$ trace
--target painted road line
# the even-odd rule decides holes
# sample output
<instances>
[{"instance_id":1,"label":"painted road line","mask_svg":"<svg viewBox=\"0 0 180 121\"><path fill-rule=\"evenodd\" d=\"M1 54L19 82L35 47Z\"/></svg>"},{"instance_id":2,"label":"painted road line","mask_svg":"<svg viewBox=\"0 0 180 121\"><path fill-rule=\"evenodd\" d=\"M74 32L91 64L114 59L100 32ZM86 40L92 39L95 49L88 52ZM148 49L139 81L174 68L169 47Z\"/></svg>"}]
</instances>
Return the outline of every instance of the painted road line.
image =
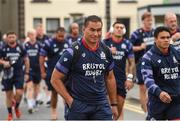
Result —
<instances>
[{"instance_id":1,"label":"painted road line","mask_svg":"<svg viewBox=\"0 0 180 121\"><path fill-rule=\"evenodd\" d=\"M139 106L133 105L129 103L125 102L125 104L124 108L128 110L142 114L146 114L144 112Z\"/></svg>"}]
</instances>

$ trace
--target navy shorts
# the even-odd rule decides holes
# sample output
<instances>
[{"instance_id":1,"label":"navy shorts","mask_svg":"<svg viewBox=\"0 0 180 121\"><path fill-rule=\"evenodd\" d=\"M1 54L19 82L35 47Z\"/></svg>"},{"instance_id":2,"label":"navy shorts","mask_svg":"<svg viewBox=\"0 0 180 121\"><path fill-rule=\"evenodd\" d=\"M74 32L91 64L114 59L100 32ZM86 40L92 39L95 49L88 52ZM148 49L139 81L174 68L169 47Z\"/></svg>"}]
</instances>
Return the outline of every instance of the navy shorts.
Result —
<instances>
[{"instance_id":1,"label":"navy shorts","mask_svg":"<svg viewBox=\"0 0 180 121\"><path fill-rule=\"evenodd\" d=\"M125 98L126 98L127 91L126 91L125 87L121 88L123 87L119 87L117 84L117 94L122 97Z\"/></svg>"},{"instance_id":2,"label":"navy shorts","mask_svg":"<svg viewBox=\"0 0 180 121\"><path fill-rule=\"evenodd\" d=\"M127 90L126 92L125 85L125 80L123 79L118 80L116 79L117 90L117 94L122 97L125 98L126 98Z\"/></svg>"},{"instance_id":3,"label":"navy shorts","mask_svg":"<svg viewBox=\"0 0 180 121\"><path fill-rule=\"evenodd\" d=\"M112 120L112 111L110 106L108 102L104 104L92 105L87 104L78 100L74 99L73 103L72 104L71 108L69 108L66 104L65 107L65 119L68 120Z\"/></svg>"},{"instance_id":4,"label":"navy shorts","mask_svg":"<svg viewBox=\"0 0 180 121\"><path fill-rule=\"evenodd\" d=\"M172 98L172 102L170 103L164 103L160 101L162 100L155 98L153 98L149 99L148 106L148 113L147 120L153 120L151 119L160 120L167 120L180 119L180 97L178 98Z\"/></svg>"},{"instance_id":5,"label":"navy shorts","mask_svg":"<svg viewBox=\"0 0 180 121\"><path fill-rule=\"evenodd\" d=\"M144 82L141 72L141 61L138 61L140 62L136 64L136 78L135 82L140 85L143 85L144 83Z\"/></svg>"},{"instance_id":6,"label":"navy shorts","mask_svg":"<svg viewBox=\"0 0 180 121\"><path fill-rule=\"evenodd\" d=\"M51 79L51 74L47 74L45 81L48 88L48 90L51 90L49 91L53 90L54 90L54 89L50 81Z\"/></svg>"},{"instance_id":7,"label":"navy shorts","mask_svg":"<svg viewBox=\"0 0 180 121\"><path fill-rule=\"evenodd\" d=\"M41 80L41 76L40 72L32 72L30 71L29 77L29 81L33 81L34 84L39 84Z\"/></svg>"},{"instance_id":8,"label":"navy shorts","mask_svg":"<svg viewBox=\"0 0 180 121\"><path fill-rule=\"evenodd\" d=\"M3 79L2 82L1 81L3 88L2 86L2 91L6 91L13 90L13 86L15 86L16 89L23 89L24 83L24 76L16 77L18 76L14 77L11 79Z\"/></svg>"}]
</instances>

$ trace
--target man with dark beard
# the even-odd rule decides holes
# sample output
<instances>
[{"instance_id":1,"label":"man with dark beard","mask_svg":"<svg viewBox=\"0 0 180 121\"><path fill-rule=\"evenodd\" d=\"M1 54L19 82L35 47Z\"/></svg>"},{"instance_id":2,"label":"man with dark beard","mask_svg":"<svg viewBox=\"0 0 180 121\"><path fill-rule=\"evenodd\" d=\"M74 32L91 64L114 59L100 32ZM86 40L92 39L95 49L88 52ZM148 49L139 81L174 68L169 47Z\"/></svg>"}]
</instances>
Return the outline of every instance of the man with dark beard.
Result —
<instances>
[{"instance_id":1,"label":"man with dark beard","mask_svg":"<svg viewBox=\"0 0 180 121\"><path fill-rule=\"evenodd\" d=\"M29 76L29 60L27 56L27 54L23 47L20 46L17 42L17 36L15 32L8 32L7 35L7 43L0 51L0 64L2 64L4 68L3 67L4 72L3 79L2 78L3 91L7 92L6 93L6 101L8 113L8 119L6 120L10 121L13 120L12 107L12 103L14 99L15 102L15 113L17 118L19 118L21 117L21 113L19 107L21 100L23 92L23 88L24 80L28 80ZM23 65L25 65L25 76L23 70L23 69ZM14 95L13 91L13 86L16 90Z\"/></svg>"},{"instance_id":2,"label":"man with dark beard","mask_svg":"<svg viewBox=\"0 0 180 121\"><path fill-rule=\"evenodd\" d=\"M65 50L68 46L67 42L65 40L65 29L62 27L58 27L55 34L55 37L45 41L44 44L43 48L41 48L40 55L40 59L41 77L43 80L44 78L48 87L48 90L51 91L51 119L57 119L57 99L58 101L57 93L53 87L52 86L50 82L51 76L54 68L59 59ZM44 63L47 56L47 69L45 69Z\"/></svg>"}]
</instances>

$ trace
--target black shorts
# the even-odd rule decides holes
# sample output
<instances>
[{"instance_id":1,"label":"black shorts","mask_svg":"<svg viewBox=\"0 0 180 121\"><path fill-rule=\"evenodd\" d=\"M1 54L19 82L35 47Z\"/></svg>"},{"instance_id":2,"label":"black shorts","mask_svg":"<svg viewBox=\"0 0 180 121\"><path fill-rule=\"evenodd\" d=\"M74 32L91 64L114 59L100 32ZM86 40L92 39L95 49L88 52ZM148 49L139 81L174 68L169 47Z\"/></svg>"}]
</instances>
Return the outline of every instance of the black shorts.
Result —
<instances>
[{"instance_id":1,"label":"black shorts","mask_svg":"<svg viewBox=\"0 0 180 121\"><path fill-rule=\"evenodd\" d=\"M47 74L45 81L48 88L48 90L53 91L51 90L55 90L54 89L50 81L51 81L51 74Z\"/></svg>"},{"instance_id":2,"label":"black shorts","mask_svg":"<svg viewBox=\"0 0 180 121\"><path fill-rule=\"evenodd\" d=\"M2 87L2 91L6 91L13 90L13 86L14 87L17 89L23 89L24 83L24 76L22 76L16 77L18 76L14 77L11 79L3 79L1 83L2 83L3 89Z\"/></svg>"},{"instance_id":3,"label":"black shorts","mask_svg":"<svg viewBox=\"0 0 180 121\"><path fill-rule=\"evenodd\" d=\"M117 94L125 99L126 97L127 92L125 88L126 87L122 88L118 88L118 85L117 87Z\"/></svg>"},{"instance_id":4,"label":"black shorts","mask_svg":"<svg viewBox=\"0 0 180 121\"><path fill-rule=\"evenodd\" d=\"M158 98L151 98L150 100L149 98L148 105L148 113L147 120L153 120L151 119L160 120L167 120L167 119L169 120L180 119L180 98L172 98L172 99L171 103L164 103Z\"/></svg>"},{"instance_id":5,"label":"black shorts","mask_svg":"<svg viewBox=\"0 0 180 121\"><path fill-rule=\"evenodd\" d=\"M41 80L41 76L40 72L30 72L29 77L29 81L33 81L34 84L39 84Z\"/></svg>"},{"instance_id":6,"label":"black shorts","mask_svg":"<svg viewBox=\"0 0 180 121\"><path fill-rule=\"evenodd\" d=\"M137 63L136 68L136 78L135 82L140 85L143 85L144 83L144 82L141 72L141 63L139 63L141 62Z\"/></svg>"},{"instance_id":7,"label":"black shorts","mask_svg":"<svg viewBox=\"0 0 180 121\"><path fill-rule=\"evenodd\" d=\"M112 120L112 111L110 106L108 102L104 104L92 105L87 104L84 102L74 99L70 108L69 108L66 103L65 108L65 119L68 120Z\"/></svg>"},{"instance_id":8,"label":"black shorts","mask_svg":"<svg viewBox=\"0 0 180 121\"><path fill-rule=\"evenodd\" d=\"M125 81L127 80L122 79L120 80L116 80L117 89L117 93L118 95L124 97L122 98L126 98L127 90L126 92L125 85Z\"/></svg>"}]
</instances>

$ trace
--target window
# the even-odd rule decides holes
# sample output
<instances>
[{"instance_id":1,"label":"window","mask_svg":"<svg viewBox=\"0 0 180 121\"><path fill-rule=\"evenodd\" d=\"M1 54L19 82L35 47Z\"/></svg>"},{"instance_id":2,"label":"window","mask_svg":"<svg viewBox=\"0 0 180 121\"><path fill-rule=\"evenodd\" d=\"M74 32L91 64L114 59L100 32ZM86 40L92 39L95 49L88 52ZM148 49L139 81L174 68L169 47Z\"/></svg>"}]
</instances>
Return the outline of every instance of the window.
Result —
<instances>
[{"instance_id":1,"label":"window","mask_svg":"<svg viewBox=\"0 0 180 121\"><path fill-rule=\"evenodd\" d=\"M31 3L50 3L50 1L48 0L32 0Z\"/></svg>"},{"instance_id":2,"label":"window","mask_svg":"<svg viewBox=\"0 0 180 121\"><path fill-rule=\"evenodd\" d=\"M60 26L60 22L59 18L47 18L46 21L46 31L47 35L51 36L52 35L55 33L56 29Z\"/></svg>"},{"instance_id":3,"label":"window","mask_svg":"<svg viewBox=\"0 0 180 121\"><path fill-rule=\"evenodd\" d=\"M137 3L137 0L119 0L118 3Z\"/></svg>"},{"instance_id":4,"label":"window","mask_svg":"<svg viewBox=\"0 0 180 121\"><path fill-rule=\"evenodd\" d=\"M33 28L36 28L38 26L36 25L42 24L42 18L34 18L33 21Z\"/></svg>"},{"instance_id":5,"label":"window","mask_svg":"<svg viewBox=\"0 0 180 121\"><path fill-rule=\"evenodd\" d=\"M98 1L95 0L80 0L79 3L94 3Z\"/></svg>"},{"instance_id":6,"label":"window","mask_svg":"<svg viewBox=\"0 0 180 121\"><path fill-rule=\"evenodd\" d=\"M69 31L70 19L71 18L64 18L64 26L66 31Z\"/></svg>"}]
</instances>

